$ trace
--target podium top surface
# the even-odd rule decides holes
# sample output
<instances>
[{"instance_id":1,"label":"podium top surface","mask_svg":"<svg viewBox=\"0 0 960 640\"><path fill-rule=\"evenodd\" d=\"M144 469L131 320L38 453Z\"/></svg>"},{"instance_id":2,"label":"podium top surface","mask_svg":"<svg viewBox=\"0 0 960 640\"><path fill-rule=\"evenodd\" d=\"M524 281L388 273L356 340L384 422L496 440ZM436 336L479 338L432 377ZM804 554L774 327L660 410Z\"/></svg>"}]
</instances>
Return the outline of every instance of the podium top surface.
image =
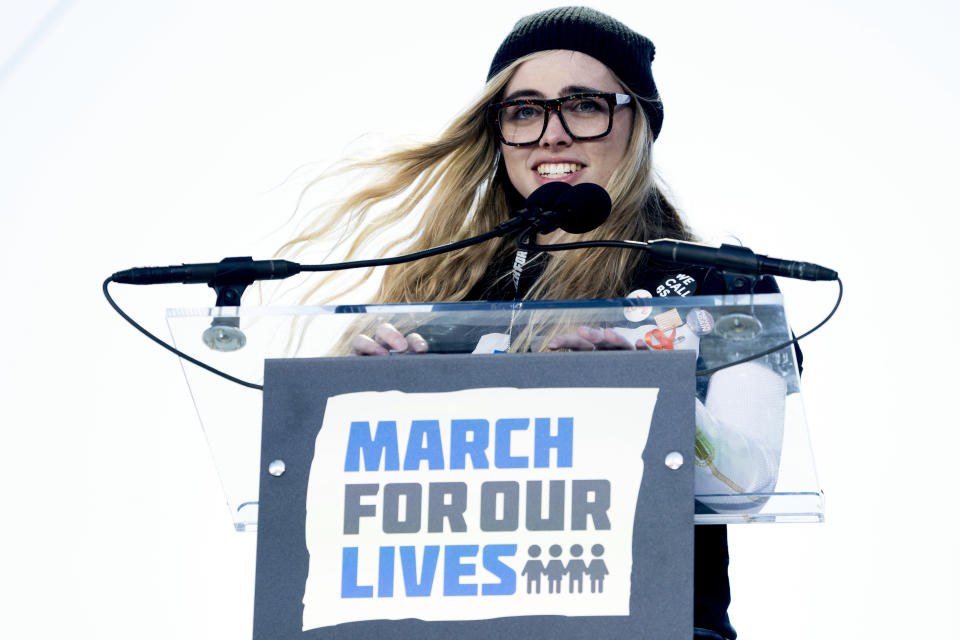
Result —
<instances>
[{"instance_id":1,"label":"podium top surface","mask_svg":"<svg viewBox=\"0 0 960 640\"><path fill-rule=\"evenodd\" d=\"M478 302L304 306L218 307L168 310L167 323L179 349L227 373L252 382L263 381L263 364L266 359L340 356L349 354L349 338L360 333L370 334L379 323L390 322L404 333L416 331L424 337L432 354L528 352L545 351L548 337L575 333L580 326L608 328L645 351L696 350L700 374L770 350L757 360L697 377L699 451L706 455L704 483L698 480L699 523L759 521L821 521L823 516L822 496L817 479L800 394L797 360L781 294L625 298L589 300ZM255 527L257 517L261 395L187 364L184 371L224 487L236 527L241 530ZM722 469L756 464L763 468L759 475L726 473Z\"/></svg>"}]
</instances>

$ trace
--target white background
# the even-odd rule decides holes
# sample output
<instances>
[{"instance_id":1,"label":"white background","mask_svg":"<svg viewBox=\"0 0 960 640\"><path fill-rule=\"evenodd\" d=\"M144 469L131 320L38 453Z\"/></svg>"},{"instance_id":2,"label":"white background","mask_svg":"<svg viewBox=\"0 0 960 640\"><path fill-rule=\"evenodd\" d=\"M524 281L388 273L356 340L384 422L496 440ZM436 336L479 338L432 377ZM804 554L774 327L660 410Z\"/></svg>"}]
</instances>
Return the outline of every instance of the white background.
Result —
<instances>
[{"instance_id":1,"label":"white background","mask_svg":"<svg viewBox=\"0 0 960 640\"><path fill-rule=\"evenodd\" d=\"M164 638L249 638L252 615L254 536L234 533L177 360L145 340L109 309L98 290L108 273L132 266L218 260L227 255L269 256L288 235L296 189L276 188L298 166L338 158L350 141L367 132L434 134L480 90L490 58L515 20L546 3L253 2L0 0L0 266L6 303L2 319L2 581L3 637ZM952 394L958 324L953 281L957 225L958 11L950 2L599 2L595 4L656 41L655 73L667 114L655 158L692 225L710 240L732 233L758 252L830 265L843 275L848 294L834 321L805 342L804 396L828 508L826 525L731 526L733 619L743 639L958 637L953 610L960 597L953 477L960 441ZM114 288L120 302L150 327L164 333L163 308L212 305L213 293L203 287ZM802 331L833 305L834 284L784 283L794 326Z\"/></svg>"}]
</instances>

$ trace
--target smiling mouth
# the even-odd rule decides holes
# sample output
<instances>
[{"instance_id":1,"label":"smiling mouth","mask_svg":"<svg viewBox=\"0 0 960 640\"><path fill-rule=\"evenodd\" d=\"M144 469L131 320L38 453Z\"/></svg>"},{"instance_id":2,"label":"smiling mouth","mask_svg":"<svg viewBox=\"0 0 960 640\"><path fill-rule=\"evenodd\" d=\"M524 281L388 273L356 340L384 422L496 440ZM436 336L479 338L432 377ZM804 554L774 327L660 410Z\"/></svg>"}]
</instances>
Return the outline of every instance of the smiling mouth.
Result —
<instances>
[{"instance_id":1,"label":"smiling mouth","mask_svg":"<svg viewBox=\"0 0 960 640\"><path fill-rule=\"evenodd\" d=\"M536 169L539 175L546 178L562 178L583 169L583 165L575 163L541 163Z\"/></svg>"}]
</instances>

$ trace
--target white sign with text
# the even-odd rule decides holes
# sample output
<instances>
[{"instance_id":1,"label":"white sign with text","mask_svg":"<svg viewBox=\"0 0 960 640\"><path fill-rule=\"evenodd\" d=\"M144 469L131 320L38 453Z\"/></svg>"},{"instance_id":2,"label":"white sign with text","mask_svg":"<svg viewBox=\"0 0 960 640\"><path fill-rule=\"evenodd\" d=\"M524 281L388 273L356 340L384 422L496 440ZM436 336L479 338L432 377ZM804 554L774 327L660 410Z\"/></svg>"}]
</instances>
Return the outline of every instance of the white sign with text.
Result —
<instances>
[{"instance_id":1,"label":"white sign with text","mask_svg":"<svg viewBox=\"0 0 960 640\"><path fill-rule=\"evenodd\" d=\"M329 397L318 435L307 488L306 543L310 558L303 599L303 630L376 619L471 620L533 615L600 616L629 615L633 522L643 471L642 457L659 391L654 388L487 388L440 393L362 392Z\"/></svg>"}]
</instances>

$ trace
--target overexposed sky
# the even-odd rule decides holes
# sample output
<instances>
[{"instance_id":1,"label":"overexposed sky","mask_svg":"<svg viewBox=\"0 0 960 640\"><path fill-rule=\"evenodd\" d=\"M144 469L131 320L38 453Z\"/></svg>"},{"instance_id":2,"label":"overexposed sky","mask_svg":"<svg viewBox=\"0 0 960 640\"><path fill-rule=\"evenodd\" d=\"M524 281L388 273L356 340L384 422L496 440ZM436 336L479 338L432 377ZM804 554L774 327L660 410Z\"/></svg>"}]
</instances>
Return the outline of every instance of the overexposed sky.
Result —
<instances>
[{"instance_id":1,"label":"overexposed sky","mask_svg":"<svg viewBox=\"0 0 960 640\"><path fill-rule=\"evenodd\" d=\"M126 267L213 261L232 254L267 257L288 237L297 186L283 181L299 167L324 166L363 136L433 135L480 90L492 54L516 19L553 3L491 1L480 4L173 1L0 1L0 269L8 302L2 321L3 480L5 488L1 582L8 607L0 627L7 637L160 638L249 638L252 618L254 536L234 533L178 361L134 332L104 303L98 287L108 274ZM951 497L953 453L960 450L951 367L957 360L954 289L960 96L955 32L960 12L952 2L598 2L593 4L650 37L658 45L654 73L665 103L665 125L655 151L660 170L692 225L709 239L735 236L760 253L821 263L839 270L848 291L836 319L805 342L804 396L829 516L826 525L731 526L733 620L743 639L950 637L960 569ZM165 335L164 308L212 305L213 293L204 287L114 288L117 300L148 326ZM832 284L784 283L791 320L799 332L816 323L833 305Z\"/></svg>"}]
</instances>

